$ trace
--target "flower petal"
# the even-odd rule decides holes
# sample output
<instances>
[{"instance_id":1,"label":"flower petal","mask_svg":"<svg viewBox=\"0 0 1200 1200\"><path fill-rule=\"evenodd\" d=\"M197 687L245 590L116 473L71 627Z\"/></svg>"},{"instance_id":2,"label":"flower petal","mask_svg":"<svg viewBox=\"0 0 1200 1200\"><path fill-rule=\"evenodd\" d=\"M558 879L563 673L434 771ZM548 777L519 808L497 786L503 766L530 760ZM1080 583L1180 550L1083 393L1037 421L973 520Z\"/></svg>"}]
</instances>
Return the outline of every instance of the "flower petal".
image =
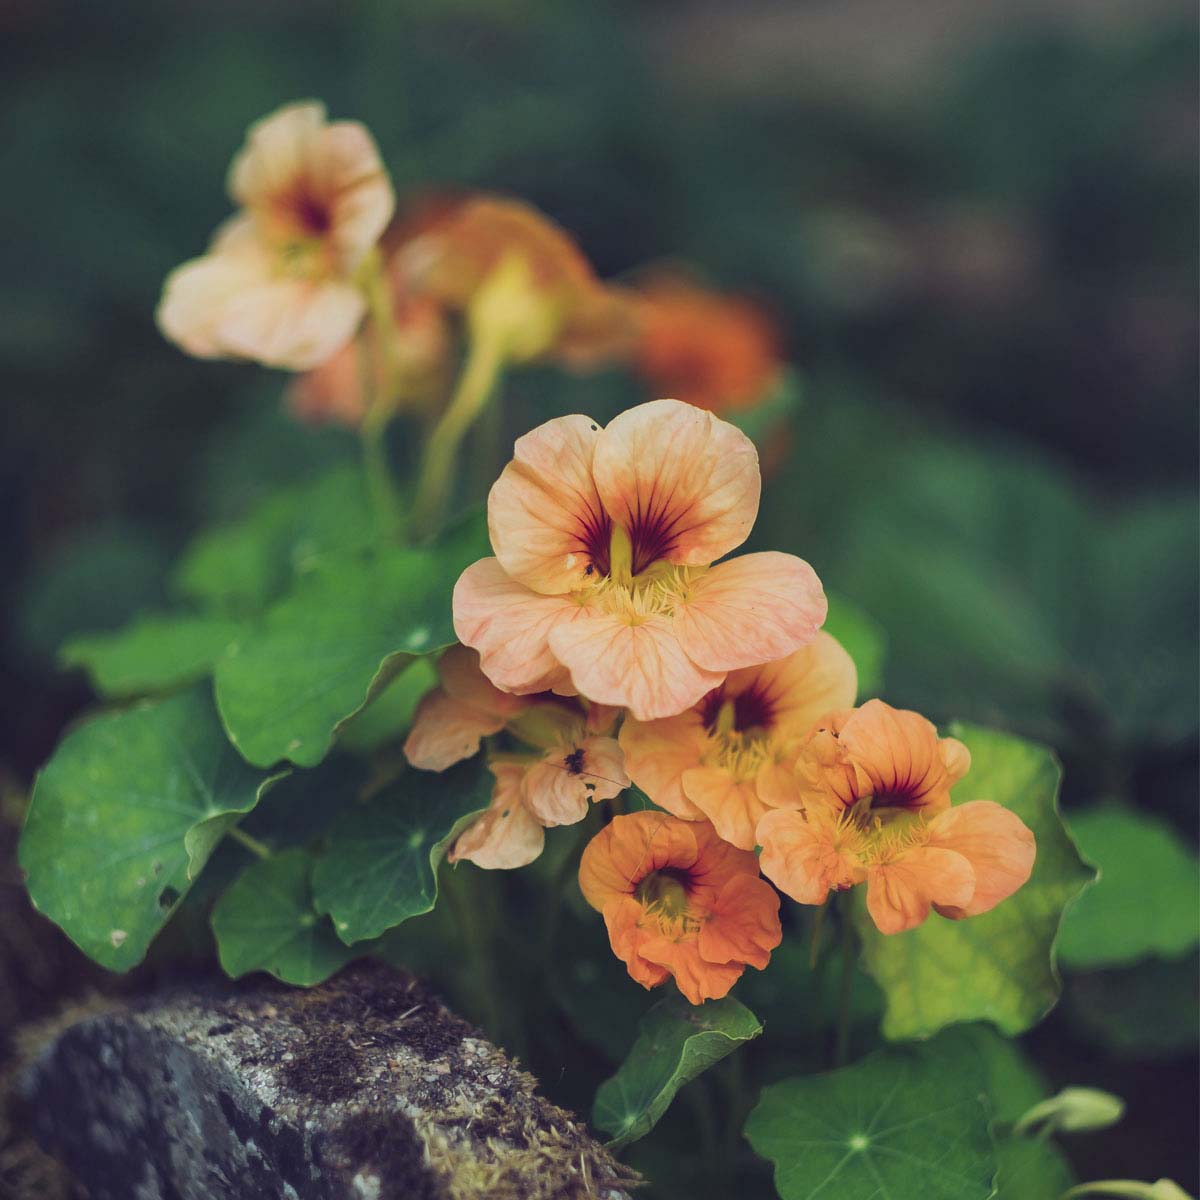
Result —
<instances>
[{"instance_id":1,"label":"flower petal","mask_svg":"<svg viewBox=\"0 0 1200 1200\"><path fill-rule=\"evenodd\" d=\"M711 963L743 962L762 970L768 965L771 953L782 941L778 894L767 882L755 875L739 874L728 881L721 890L710 916L701 927L698 938L698 947L702 958Z\"/></svg>"},{"instance_id":2,"label":"flower petal","mask_svg":"<svg viewBox=\"0 0 1200 1200\"><path fill-rule=\"evenodd\" d=\"M739 557L717 565L692 583L687 595L674 609L673 625L690 658L702 667L712 671L730 671L784 658L813 640L826 615L827 605L821 584L811 567L798 557L777 552L760 552Z\"/></svg>"},{"instance_id":3,"label":"flower petal","mask_svg":"<svg viewBox=\"0 0 1200 1200\"><path fill-rule=\"evenodd\" d=\"M668 972L663 966L655 964L644 958L639 950L646 938L640 926L644 910L638 902L627 896L619 896L608 901L603 908L603 915L614 954L626 964L630 977L647 989L663 984L668 977Z\"/></svg>"},{"instance_id":4,"label":"flower petal","mask_svg":"<svg viewBox=\"0 0 1200 1200\"><path fill-rule=\"evenodd\" d=\"M741 962L713 963L702 959L696 939L674 940L661 935L646 938L639 946L640 957L666 968L674 978L678 989L691 1004L698 1005L709 999L719 999L725 996L741 976L746 966Z\"/></svg>"},{"instance_id":5,"label":"flower petal","mask_svg":"<svg viewBox=\"0 0 1200 1200\"><path fill-rule=\"evenodd\" d=\"M442 688L436 688L422 699L416 711L412 727L404 744L404 755L413 766L423 770L442 771L477 752L483 737L499 732L506 722L503 716L486 713L450 696Z\"/></svg>"},{"instance_id":6,"label":"flower petal","mask_svg":"<svg viewBox=\"0 0 1200 1200\"><path fill-rule=\"evenodd\" d=\"M699 853L694 826L663 813L645 811L618 816L595 836L585 848L580 862L579 884L585 898L596 911L603 911L610 899L619 896L631 896L639 883L646 875L665 866L688 870L696 863Z\"/></svg>"},{"instance_id":7,"label":"flower petal","mask_svg":"<svg viewBox=\"0 0 1200 1200\"><path fill-rule=\"evenodd\" d=\"M569 597L541 596L509 577L495 558L485 558L467 568L456 583L452 599L455 631L462 642L480 651L481 669L497 687L523 695L548 690L571 693L568 674L551 651L548 638L552 628L574 622L585 611Z\"/></svg>"},{"instance_id":8,"label":"flower petal","mask_svg":"<svg viewBox=\"0 0 1200 1200\"><path fill-rule=\"evenodd\" d=\"M231 164L228 181L230 195L237 203L250 207L288 188L303 172L314 142L325 125L326 113L324 105L314 100L287 104L249 126L244 145Z\"/></svg>"},{"instance_id":9,"label":"flower petal","mask_svg":"<svg viewBox=\"0 0 1200 1200\"><path fill-rule=\"evenodd\" d=\"M858 841L853 830L839 825L832 816L812 807L807 813L778 809L767 812L758 823L756 837L762 848L759 863L763 874L781 890L800 903L818 905L824 903L830 889L850 887L867 877L860 859Z\"/></svg>"},{"instance_id":10,"label":"flower petal","mask_svg":"<svg viewBox=\"0 0 1200 1200\"><path fill-rule=\"evenodd\" d=\"M975 874L966 858L950 850L929 846L922 846L909 849L891 863L873 865L868 870L867 908L876 926L883 934L895 934L914 928L924 922L934 904L960 908L969 902L976 888Z\"/></svg>"},{"instance_id":11,"label":"flower petal","mask_svg":"<svg viewBox=\"0 0 1200 1200\"><path fill-rule=\"evenodd\" d=\"M343 270L351 272L381 237L395 210L395 196L375 141L364 125L353 121L338 121L322 130L313 147L307 178L314 191L330 205L331 234Z\"/></svg>"},{"instance_id":12,"label":"flower petal","mask_svg":"<svg viewBox=\"0 0 1200 1200\"><path fill-rule=\"evenodd\" d=\"M707 565L740 545L747 537L757 514L761 483L757 453L751 441L740 430L708 413L676 400L659 400L633 407L615 418L604 430L595 452L593 471L599 494L610 517L623 526L632 540L635 574L661 558L679 564Z\"/></svg>"},{"instance_id":13,"label":"flower petal","mask_svg":"<svg viewBox=\"0 0 1200 1200\"><path fill-rule=\"evenodd\" d=\"M718 767L697 767L684 771L681 780L685 795L710 821L722 839L743 850L752 850L756 844L755 831L758 822L767 810L758 796L754 780L737 780L728 770Z\"/></svg>"},{"instance_id":14,"label":"flower petal","mask_svg":"<svg viewBox=\"0 0 1200 1200\"><path fill-rule=\"evenodd\" d=\"M469 647L459 644L449 648L438 659L437 670L441 685L447 695L486 714L493 714L508 720L528 707L531 702L522 696L512 694L496 688L482 671L479 654Z\"/></svg>"},{"instance_id":15,"label":"flower petal","mask_svg":"<svg viewBox=\"0 0 1200 1200\"><path fill-rule=\"evenodd\" d=\"M705 815L684 794L681 777L685 771L699 766L706 737L697 711L691 709L677 716L644 723L628 716L619 731L619 741L624 754L625 767L634 783L656 804L679 817L688 820L703 820Z\"/></svg>"},{"instance_id":16,"label":"flower petal","mask_svg":"<svg viewBox=\"0 0 1200 1200\"><path fill-rule=\"evenodd\" d=\"M496 779L491 806L459 836L447 857L451 863L465 859L484 869L511 869L527 865L539 856L544 846L544 829L522 803L522 782L525 772L525 765L509 763L490 763L489 767Z\"/></svg>"},{"instance_id":17,"label":"flower petal","mask_svg":"<svg viewBox=\"0 0 1200 1200\"><path fill-rule=\"evenodd\" d=\"M636 719L646 721L680 714L723 680L723 676L697 666L682 649L669 620L660 616L649 617L636 624L610 614L577 609L584 616L569 623L561 621L548 630L549 644L555 658L568 669L574 689L594 702L627 707Z\"/></svg>"},{"instance_id":18,"label":"flower petal","mask_svg":"<svg viewBox=\"0 0 1200 1200\"><path fill-rule=\"evenodd\" d=\"M975 891L968 903L960 905L938 902L934 905L941 915L955 920L985 913L1018 890L1030 877L1036 856L1035 836L1015 813L994 802L980 800L957 805L940 813L929 823L930 845L957 852L971 864L975 877Z\"/></svg>"},{"instance_id":19,"label":"flower petal","mask_svg":"<svg viewBox=\"0 0 1200 1200\"><path fill-rule=\"evenodd\" d=\"M568 592L584 584L594 571L593 558L601 549L607 562L611 523L602 506L592 476L592 456L600 434L598 425L587 416L575 415L553 419L517 440L513 456L490 491L488 502L489 533L496 556L508 574L539 593L554 594Z\"/></svg>"}]
</instances>

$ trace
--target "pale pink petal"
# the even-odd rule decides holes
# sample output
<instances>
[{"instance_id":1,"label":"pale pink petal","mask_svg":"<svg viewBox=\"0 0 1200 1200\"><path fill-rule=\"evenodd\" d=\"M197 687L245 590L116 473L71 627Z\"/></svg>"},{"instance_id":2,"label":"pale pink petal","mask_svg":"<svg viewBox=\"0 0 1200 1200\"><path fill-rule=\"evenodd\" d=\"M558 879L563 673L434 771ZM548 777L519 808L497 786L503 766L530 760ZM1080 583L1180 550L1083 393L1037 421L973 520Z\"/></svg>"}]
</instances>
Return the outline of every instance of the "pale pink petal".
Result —
<instances>
[{"instance_id":1,"label":"pale pink petal","mask_svg":"<svg viewBox=\"0 0 1200 1200\"><path fill-rule=\"evenodd\" d=\"M782 931L778 914L779 898L774 889L757 875L741 874L729 880L721 890L711 914L701 927L698 937L698 946L701 957L711 963L743 962L761 969L767 966L771 953L782 941Z\"/></svg>"},{"instance_id":2,"label":"pale pink petal","mask_svg":"<svg viewBox=\"0 0 1200 1200\"><path fill-rule=\"evenodd\" d=\"M587 416L574 415L553 419L517 440L513 456L490 491L488 502L489 531L494 552L507 573L536 591L552 595L576 589L601 569L593 560L600 554L606 564L611 529L592 478L592 459L600 427Z\"/></svg>"},{"instance_id":3,"label":"pale pink petal","mask_svg":"<svg viewBox=\"0 0 1200 1200\"><path fill-rule=\"evenodd\" d=\"M906 851L890 863L874 865L868 868L867 908L876 926L883 934L895 934L914 928L924 922L934 904L960 908L968 904L976 888L975 876L970 863L958 853L933 846L919 846Z\"/></svg>"},{"instance_id":4,"label":"pale pink petal","mask_svg":"<svg viewBox=\"0 0 1200 1200\"><path fill-rule=\"evenodd\" d=\"M467 646L459 644L449 648L438 658L437 669L442 687L447 695L483 713L508 719L526 709L531 702L523 696L515 695L496 688L482 671L479 653Z\"/></svg>"},{"instance_id":5,"label":"pale pink petal","mask_svg":"<svg viewBox=\"0 0 1200 1200\"><path fill-rule=\"evenodd\" d=\"M342 269L351 272L381 236L393 214L395 203L393 191L373 137L361 123L341 120L326 127L315 141L308 173L309 184L318 196L329 204L331 217L330 235L337 248Z\"/></svg>"},{"instance_id":6,"label":"pale pink petal","mask_svg":"<svg viewBox=\"0 0 1200 1200\"><path fill-rule=\"evenodd\" d=\"M251 206L289 188L303 173L314 142L325 126L326 112L324 105L313 100L286 105L251 125L247 132L245 144L235 157L230 167L228 184L231 197L242 205Z\"/></svg>"},{"instance_id":7,"label":"pale pink petal","mask_svg":"<svg viewBox=\"0 0 1200 1200\"><path fill-rule=\"evenodd\" d=\"M679 564L707 565L743 543L757 516L761 483L757 451L743 432L707 412L675 400L658 400L632 408L616 417L604 430L595 451L593 470L598 492L610 517L626 529L632 541L635 573L662 559Z\"/></svg>"},{"instance_id":8,"label":"pale pink petal","mask_svg":"<svg viewBox=\"0 0 1200 1200\"><path fill-rule=\"evenodd\" d=\"M631 779L656 804L677 816L689 820L703 820L705 815L684 794L681 777L685 771L699 766L707 738L698 713L693 708L675 717L643 723L631 717L626 718L619 732L619 741L624 752L625 766Z\"/></svg>"},{"instance_id":9,"label":"pale pink petal","mask_svg":"<svg viewBox=\"0 0 1200 1200\"><path fill-rule=\"evenodd\" d=\"M948 784L951 785L966 776L970 768L971 758L969 749L959 740L952 738L941 738L939 744L940 755L948 777Z\"/></svg>"},{"instance_id":10,"label":"pale pink petal","mask_svg":"<svg viewBox=\"0 0 1200 1200\"><path fill-rule=\"evenodd\" d=\"M672 625L691 659L709 671L730 671L786 657L813 640L826 615L827 604L821 585L811 567L800 558L777 552L761 552L735 558L715 566L692 583L686 596L675 607Z\"/></svg>"},{"instance_id":11,"label":"pale pink petal","mask_svg":"<svg viewBox=\"0 0 1200 1200\"><path fill-rule=\"evenodd\" d=\"M753 780L737 780L728 770L717 767L697 767L684 771L681 780L685 795L710 821L722 839L743 850L753 850L756 844L755 831L759 820L767 810L758 796Z\"/></svg>"},{"instance_id":12,"label":"pale pink petal","mask_svg":"<svg viewBox=\"0 0 1200 1200\"><path fill-rule=\"evenodd\" d=\"M541 825L522 803L522 782L526 769L524 765L509 763L491 763L490 767L496 779L491 806L459 836L447 857L451 863L465 859L484 869L511 869L527 865L539 856L544 846L544 831Z\"/></svg>"},{"instance_id":13,"label":"pale pink petal","mask_svg":"<svg viewBox=\"0 0 1200 1200\"><path fill-rule=\"evenodd\" d=\"M551 752L540 762L531 767L527 773L524 786L525 801L530 811L543 826L550 827L575 824L587 815L590 794L582 777L571 772L565 762L566 756L557 750Z\"/></svg>"},{"instance_id":14,"label":"pale pink petal","mask_svg":"<svg viewBox=\"0 0 1200 1200\"><path fill-rule=\"evenodd\" d=\"M592 790L592 798L597 801L612 799L630 786L630 779L625 768L623 752L617 739L607 736L589 736L579 748L583 751L581 776Z\"/></svg>"},{"instance_id":15,"label":"pale pink petal","mask_svg":"<svg viewBox=\"0 0 1200 1200\"><path fill-rule=\"evenodd\" d=\"M793 760L788 762L766 761L759 769L755 777L754 784L759 800L768 808L781 808L797 810L803 806L803 791Z\"/></svg>"},{"instance_id":16,"label":"pale pink petal","mask_svg":"<svg viewBox=\"0 0 1200 1200\"><path fill-rule=\"evenodd\" d=\"M626 706L637 720L652 720L676 715L693 705L722 680L723 676L700 668L683 651L668 619L652 616L635 625L617 616L575 609L584 615L570 623L559 621L549 631L549 644L554 656L568 669L574 689L589 699L603 704Z\"/></svg>"},{"instance_id":17,"label":"pale pink petal","mask_svg":"<svg viewBox=\"0 0 1200 1200\"><path fill-rule=\"evenodd\" d=\"M479 651L482 670L498 688L522 694L571 688L566 670L550 650L549 633L559 625L570 627L585 610L568 597L541 596L509 577L495 558L485 558L464 570L455 587L452 600L455 631L461 641Z\"/></svg>"},{"instance_id":18,"label":"pale pink petal","mask_svg":"<svg viewBox=\"0 0 1200 1200\"><path fill-rule=\"evenodd\" d=\"M966 904L936 903L937 912L956 920L985 913L1018 890L1030 877L1036 856L1036 845L1033 833L1015 813L994 802L981 800L968 802L942 811L929 822L930 845L956 852L971 864L975 877L975 892Z\"/></svg>"},{"instance_id":19,"label":"pale pink petal","mask_svg":"<svg viewBox=\"0 0 1200 1200\"><path fill-rule=\"evenodd\" d=\"M477 752L483 737L497 733L504 725L504 717L487 714L449 696L438 687L426 695L417 707L412 726L404 745L404 755L413 766L423 770L442 771Z\"/></svg>"},{"instance_id":20,"label":"pale pink petal","mask_svg":"<svg viewBox=\"0 0 1200 1200\"><path fill-rule=\"evenodd\" d=\"M800 903L815 905L824 903L829 891L848 887L860 882L867 876L861 861L855 832L814 809L807 814L777 808L767 812L759 821L755 837L763 849L759 861L763 874L785 893Z\"/></svg>"}]
</instances>

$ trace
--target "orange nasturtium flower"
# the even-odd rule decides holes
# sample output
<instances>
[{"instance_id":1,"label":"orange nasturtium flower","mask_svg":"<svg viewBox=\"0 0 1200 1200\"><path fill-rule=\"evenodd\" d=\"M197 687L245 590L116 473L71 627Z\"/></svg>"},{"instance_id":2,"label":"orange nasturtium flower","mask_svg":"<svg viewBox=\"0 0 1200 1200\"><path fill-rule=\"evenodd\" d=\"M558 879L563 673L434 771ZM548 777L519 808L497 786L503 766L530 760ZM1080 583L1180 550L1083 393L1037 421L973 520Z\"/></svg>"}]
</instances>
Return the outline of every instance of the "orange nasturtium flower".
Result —
<instances>
[{"instance_id":1,"label":"orange nasturtium flower","mask_svg":"<svg viewBox=\"0 0 1200 1200\"><path fill-rule=\"evenodd\" d=\"M647 811L618 816L589 843L582 856L578 880L587 902L604 916L614 954L626 963L630 976L649 990L673 976L681 993L693 1004L725 996L748 965L763 969L782 938L778 895L760 876L755 854L728 845L709 824L685 821L663 813Z\"/></svg>"},{"instance_id":2,"label":"orange nasturtium flower","mask_svg":"<svg viewBox=\"0 0 1200 1200\"><path fill-rule=\"evenodd\" d=\"M639 338L635 354L636 369L658 395L669 395L717 413L743 411L762 401L780 381L782 367L777 330L763 311L748 299L716 293L691 281L684 274L657 271L638 285Z\"/></svg>"},{"instance_id":3,"label":"orange nasturtium flower","mask_svg":"<svg viewBox=\"0 0 1200 1200\"><path fill-rule=\"evenodd\" d=\"M922 716L872 700L858 708L833 714L815 727L802 752L799 769L804 811L773 810L758 821L762 871L786 894L805 904L822 904L831 889L843 889L867 881L867 909L881 933L898 933L923 923L932 909L954 920L985 913L1019 889L1030 877L1036 853L1034 836L1015 813L992 801L976 800L952 807L949 788L969 771L970 752L954 738L939 739L935 727Z\"/></svg>"},{"instance_id":4,"label":"orange nasturtium flower","mask_svg":"<svg viewBox=\"0 0 1200 1200\"><path fill-rule=\"evenodd\" d=\"M496 557L475 562L458 580L453 597L454 623L460 640L480 651L482 670L498 688L520 694L551 690L629 709L642 722L680 714L724 681L727 672L786 656L812 640L826 616L826 598L812 567L793 555L762 551L710 566L745 541L758 511L760 483L757 453L746 435L713 415L674 400L659 400L627 410L604 428L579 414L551 420L516 441L515 454L488 495L489 532Z\"/></svg>"},{"instance_id":5,"label":"orange nasturtium flower","mask_svg":"<svg viewBox=\"0 0 1200 1200\"><path fill-rule=\"evenodd\" d=\"M323 104L309 102L287 105L253 125L229 172L228 189L241 211L219 227L207 254L182 265L168 276L156 317L165 335L195 356L253 359L272 366L305 371L325 361L352 338L367 308L356 274L390 220L394 203L392 188L371 135L360 122L327 122Z\"/></svg>"},{"instance_id":6,"label":"orange nasturtium flower","mask_svg":"<svg viewBox=\"0 0 1200 1200\"><path fill-rule=\"evenodd\" d=\"M819 716L854 703L857 683L855 663L833 636L821 631L814 641L782 660L731 672L722 684L681 715L649 722L626 719L619 736L629 776L655 803L683 819L711 821L720 837L747 851L756 847L756 823L771 808L800 808L801 800L795 765L802 742Z\"/></svg>"},{"instance_id":7,"label":"orange nasturtium flower","mask_svg":"<svg viewBox=\"0 0 1200 1200\"><path fill-rule=\"evenodd\" d=\"M552 356L572 366L587 367L631 352L636 329L631 303L623 292L602 284L566 232L534 208L519 201L479 195L464 201L434 228L413 241L402 256L413 287L451 309L465 314L474 336L495 341L500 357L513 362Z\"/></svg>"},{"instance_id":8,"label":"orange nasturtium flower","mask_svg":"<svg viewBox=\"0 0 1200 1200\"><path fill-rule=\"evenodd\" d=\"M522 697L498 691L479 670L477 653L461 645L448 649L438 662L439 685L422 699L403 750L416 768L440 771L477 752L483 738L506 730L521 748L489 756L489 766L496 780L490 808L460 835L448 856L451 863L465 858L484 868L511 868L526 865L542 853L545 827L576 823L586 815L590 801L612 799L629 785L618 744L611 734L619 714L615 710L556 696Z\"/></svg>"}]
</instances>

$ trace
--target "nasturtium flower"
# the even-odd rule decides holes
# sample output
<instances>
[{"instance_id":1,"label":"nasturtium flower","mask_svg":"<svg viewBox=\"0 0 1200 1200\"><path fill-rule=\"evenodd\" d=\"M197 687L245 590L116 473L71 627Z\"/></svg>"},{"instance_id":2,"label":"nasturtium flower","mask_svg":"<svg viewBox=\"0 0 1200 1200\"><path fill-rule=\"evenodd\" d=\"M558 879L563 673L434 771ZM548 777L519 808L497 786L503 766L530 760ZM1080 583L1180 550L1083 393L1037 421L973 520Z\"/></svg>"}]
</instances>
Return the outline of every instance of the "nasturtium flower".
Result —
<instances>
[{"instance_id":1,"label":"nasturtium flower","mask_svg":"<svg viewBox=\"0 0 1200 1200\"><path fill-rule=\"evenodd\" d=\"M324 106L313 101L288 105L250 127L245 145L232 162L227 188L241 211L219 228L206 255L183 264L168 276L156 318L163 333L189 353L200 357L252 359L276 367L307 371L325 361L352 338L366 311L366 300L355 276L383 232L393 212L393 191L371 135L359 122L327 122Z\"/></svg>"},{"instance_id":2,"label":"nasturtium flower","mask_svg":"<svg viewBox=\"0 0 1200 1200\"><path fill-rule=\"evenodd\" d=\"M625 963L631 977L649 990L673 977L681 993L694 1005L726 995L748 965L762 970L782 938L777 893L760 877L755 854L735 848L720 838L710 824L681 820L665 813L645 811L615 817L584 849L578 879L587 902L603 915L614 953Z\"/></svg>"},{"instance_id":3,"label":"nasturtium flower","mask_svg":"<svg viewBox=\"0 0 1200 1200\"><path fill-rule=\"evenodd\" d=\"M450 862L466 858L485 868L523 867L542 853L545 827L576 823L586 815L590 803L613 798L630 785L620 748L612 733L619 715L616 710L554 695L522 697L498 691L479 670L477 653L463 646L454 646L438 662L439 685L422 698L403 751L415 768L440 771L477 752L484 738L504 731L509 748L489 754L488 764L496 780L490 808L460 835L449 853Z\"/></svg>"},{"instance_id":4,"label":"nasturtium flower","mask_svg":"<svg viewBox=\"0 0 1200 1200\"><path fill-rule=\"evenodd\" d=\"M634 367L659 395L670 395L694 405L719 413L742 411L761 402L781 380L782 366L777 330L761 308L748 299L713 292L680 273L661 270L650 273L637 285L639 330Z\"/></svg>"},{"instance_id":5,"label":"nasturtium flower","mask_svg":"<svg viewBox=\"0 0 1200 1200\"><path fill-rule=\"evenodd\" d=\"M649 721L682 713L723 682L729 671L785 657L813 640L826 615L826 599L814 570L798 557L776 552L758 552L711 565L745 541L758 511L760 484L757 451L742 431L704 411L674 400L658 400L621 413L604 429L585 415L553 419L516 441L514 456L488 495L489 532L495 556L469 566L456 584L452 610L459 639L480 651L482 670L498 688L517 693L578 693L597 703L628 708L637 720Z\"/></svg>"},{"instance_id":6,"label":"nasturtium flower","mask_svg":"<svg viewBox=\"0 0 1200 1200\"><path fill-rule=\"evenodd\" d=\"M722 838L745 850L755 848L757 821L771 808L800 808L801 794L795 767L802 743L818 717L853 703L857 687L855 665L841 644L822 630L811 643L782 660L731 672L722 683L681 715L649 722L628 718L619 731L629 777L658 805L686 820L709 820Z\"/></svg>"},{"instance_id":7,"label":"nasturtium flower","mask_svg":"<svg viewBox=\"0 0 1200 1200\"><path fill-rule=\"evenodd\" d=\"M629 355L635 340L635 321L632 304L624 292L602 284L581 252L563 229L532 207L519 201L483 195L463 200L440 224L412 242L403 257L413 287L451 309L465 314L473 336L495 342L502 357L513 362L552 357L573 366L586 366Z\"/></svg>"},{"instance_id":8,"label":"nasturtium flower","mask_svg":"<svg viewBox=\"0 0 1200 1200\"><path fill-rule=\"evenodd\" d=\"M920 925L933 911L955 920L985 913L1019 889L1029 878L1037 851L1033 834L1015 813L992 801L976 800L952 807L949 788L969 771L970 753L958 740L938 737L936 729L925 717L872 700L856 709L834 713L815 727L801 753L798 770L803 810L771 810L757 822L763 873L788 895L804 904L822 904L830 891L867 882L867 909L878 929L887 935Z\"/></svg>"}]
</instances>

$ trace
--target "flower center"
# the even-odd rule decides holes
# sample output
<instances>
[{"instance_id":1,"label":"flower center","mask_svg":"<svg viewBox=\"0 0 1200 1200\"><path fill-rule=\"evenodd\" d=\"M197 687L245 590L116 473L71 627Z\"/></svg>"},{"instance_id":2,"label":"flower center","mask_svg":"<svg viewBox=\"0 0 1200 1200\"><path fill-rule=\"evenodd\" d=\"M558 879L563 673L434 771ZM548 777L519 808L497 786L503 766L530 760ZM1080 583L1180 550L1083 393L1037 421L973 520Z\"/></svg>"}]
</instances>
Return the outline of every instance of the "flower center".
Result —
<instances>
[{"instance_id":1,"label":"flower center","mask_svg":"<svg viewBox=\"0 0 1200 1200\"><path fill-rule=\"evenodd\" d=\"M667 921L681 920L688 916L688 886L690 882L689 872L676 868L667 867L660 870L651 872L638 883L634 895L649 913Z\"/></svg>"}]
</instances>

